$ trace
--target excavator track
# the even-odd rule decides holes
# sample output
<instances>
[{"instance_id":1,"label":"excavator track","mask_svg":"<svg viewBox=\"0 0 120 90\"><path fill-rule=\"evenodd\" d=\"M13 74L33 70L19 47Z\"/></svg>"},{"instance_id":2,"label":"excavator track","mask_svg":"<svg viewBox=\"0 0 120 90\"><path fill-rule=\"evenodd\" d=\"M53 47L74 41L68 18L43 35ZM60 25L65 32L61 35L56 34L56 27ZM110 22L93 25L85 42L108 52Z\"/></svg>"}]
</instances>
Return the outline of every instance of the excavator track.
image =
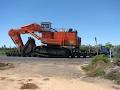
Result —
<instances>
[{"instance_id":1,"label":"excavator track","mask_svg":"<svg viewBox=\"0 0 120 90\"><path fill-rule=\"evenodd\" d=\"M19 53L17 50L12 51L14 50L12 50L6 53L7 56L13 56L26 57L39 57L52 58L68 58L70 54L70 51L62 48L55 48L52 49L50 48L51 49L47 48L43 47L45 48L41 47L42 48L38 47L40 48L36 47L36 49L32 52L28 54Z\"/></svg>"},{"instance_id":2,"label":"excavator track","mask_svg":"<svg viewBox=\"0 0 120 90\"><path fill-rule=\"evenodd\" d=\"M35 53L36 54L43 57L52 57L57 58L57 57L61 58L65 58L69 57L70 53L71 53L70 50L62 47L55 47L51 46L53 47L49 46L41 46L43 47L39 46L37 47L36 47L34 51Z\"/></svg>"}]
</instances>

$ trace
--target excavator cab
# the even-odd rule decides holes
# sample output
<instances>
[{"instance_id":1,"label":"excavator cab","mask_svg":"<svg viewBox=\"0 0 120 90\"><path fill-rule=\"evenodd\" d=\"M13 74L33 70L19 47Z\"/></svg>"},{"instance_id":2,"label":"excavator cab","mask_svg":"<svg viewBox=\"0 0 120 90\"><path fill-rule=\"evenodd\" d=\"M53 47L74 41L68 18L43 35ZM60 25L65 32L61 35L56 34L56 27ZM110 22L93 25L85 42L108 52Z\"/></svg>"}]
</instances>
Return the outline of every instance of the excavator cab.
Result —
<instances>
[{"instance_id":1,"label":"excavator cab","mask_svg":"<svg viewBox=\"0 0 120 90\"><path fill-rule=\"evenodd\" d=\"M51 24L53 23L49 22L41 22L41 26L43 27L45 31L51 31L52 27L51 29Z\"/></svg>"}]
</instances>

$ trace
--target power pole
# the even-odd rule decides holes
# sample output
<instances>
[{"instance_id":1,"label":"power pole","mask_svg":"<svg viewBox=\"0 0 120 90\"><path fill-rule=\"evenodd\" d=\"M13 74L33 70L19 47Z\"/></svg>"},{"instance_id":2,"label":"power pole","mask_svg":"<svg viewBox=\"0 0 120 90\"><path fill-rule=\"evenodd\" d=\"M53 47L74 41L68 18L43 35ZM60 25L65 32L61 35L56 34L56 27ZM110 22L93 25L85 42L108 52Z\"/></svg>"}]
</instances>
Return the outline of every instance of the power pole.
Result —
<instances>
[{"instance_id":1,"label":"power pole","mask_svg":"<svg viewBox=\"0 0 120 90\"><path fill-rule=\"evenodd\" d=\"M96 48L97 56L98 54L98 45L97 38L95 37Z\"/></svg>"},{"instance_id":2,"label":"power pole","mask_svg":"<svg viewBox=\"0 0 120 90\"><path fill-rule=\"evenodd\" d=\"M109 49L110 55L110 60L112 60L112 49L111 48Z\"/></svg>"}]
</instances>

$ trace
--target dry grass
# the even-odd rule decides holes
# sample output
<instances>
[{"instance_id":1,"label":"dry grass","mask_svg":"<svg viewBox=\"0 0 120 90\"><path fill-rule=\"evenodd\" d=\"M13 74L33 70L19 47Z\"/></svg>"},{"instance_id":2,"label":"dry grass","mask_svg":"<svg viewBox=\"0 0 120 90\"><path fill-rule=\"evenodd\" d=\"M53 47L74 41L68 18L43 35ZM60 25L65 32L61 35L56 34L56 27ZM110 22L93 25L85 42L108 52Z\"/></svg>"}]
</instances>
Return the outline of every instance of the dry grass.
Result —
<instances>
[{"instance_id":1,"label":"dry grass","mask_svg":"<svg viewBox=\"0 0 120 90\"><path fill-rule=\"evenodd\" d=\"M14 68L15 67L13 63L0 63L0 70L5 70L10 68Z\"/></svg>"},{"instance_id":2,"label":"dry grass","mask_svg":"<svg viewBox=\"0 0 120 90\"><path fill-rule=\"evenodd\" d=\"M19 88L24 90L25 89L27 89L34 90L39 88L36 84L32 83L25 83L27 84L24 84Z\"/></svg>"},{"instance_id":3,"label":"dry grass","mask_svg":"<svg viewBox=\"0 0 120 90\"><path fill-rule=\"evenodd\" d=\"M4 80L8 77L0 77L0 80Z\"/></svg>"},{"instance_id":4,"label":"dry grass","mask_svg":"<svg viewBox=\"0 0 120 90\"><path fill-rule=\"evenodd\" d=\"M8 64L5 63L0 63L0 67L4 67Z\"/></svg>"},{"instance_id":5,"label":"dry grass","mask_svg":"<svg viewBox=\"0 0 120 90\"><path fill-rule=\"evenodd\" d=\"M47 78L44 78L43 81L49 81L51 79Z\"/></svg>"}]
</instances>

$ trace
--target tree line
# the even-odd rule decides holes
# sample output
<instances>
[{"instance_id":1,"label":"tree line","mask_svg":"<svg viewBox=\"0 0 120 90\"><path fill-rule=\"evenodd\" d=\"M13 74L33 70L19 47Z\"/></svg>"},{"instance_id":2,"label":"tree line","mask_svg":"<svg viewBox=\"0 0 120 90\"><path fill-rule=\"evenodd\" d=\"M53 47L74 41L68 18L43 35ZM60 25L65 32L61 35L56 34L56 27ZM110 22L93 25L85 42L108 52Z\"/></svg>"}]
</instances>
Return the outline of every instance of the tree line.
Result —
<instances>
[{"instance_id":1,"label":"tree line","mask_svg":"<svg viewBox=\"0 0 120 90\"><path fill-rule=\"evenodd\" d=\"M106 49L111 50L114 57L116 57L120 58L120 45L113 45L109 42L107 42L104 46ZM80 51L85 52L97 52L97 50L99 50L101 45L93 45L95 46L89 45L81 45L80 47ZM6 45L4 45L0 47L0 55L5 55L5 53L13 49L18 49L15 47L6 47Z\"/></svg>"}]
</instances>

